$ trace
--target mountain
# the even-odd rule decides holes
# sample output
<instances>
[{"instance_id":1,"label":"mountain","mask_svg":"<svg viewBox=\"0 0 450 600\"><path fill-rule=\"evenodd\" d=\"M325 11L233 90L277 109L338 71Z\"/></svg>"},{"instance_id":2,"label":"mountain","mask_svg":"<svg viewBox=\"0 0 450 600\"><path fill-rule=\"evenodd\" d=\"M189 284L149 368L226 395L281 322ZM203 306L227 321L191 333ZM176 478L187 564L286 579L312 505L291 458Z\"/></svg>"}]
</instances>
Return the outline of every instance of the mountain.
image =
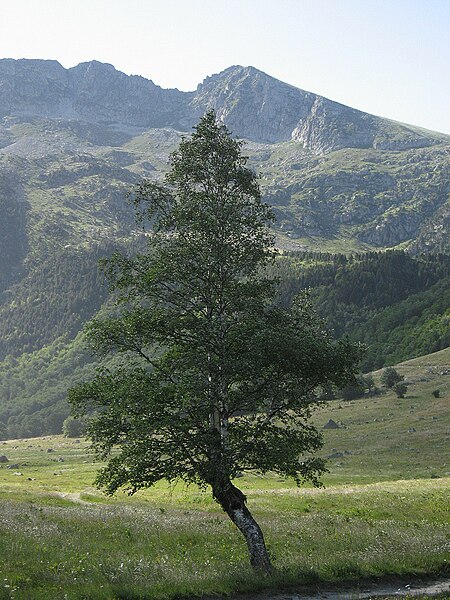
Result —
<instances>
[{"instance_id":1,"label":"mountain","mask_svg":"<svg viewBox=\"0 0 450 600\"><path fill-rule=\"evenodd\" d=\"M25 247L32 253L38 249L28 238L43 238L45 245L74 245L129 232L130 221L122 200L126 190L141 177L160 178L167 168L167 155L177 146L182 134L188 132L206 110L212 107L235 136L245 138L251 167L261 174L262 194L276 208L278 245L288 249L367 250L396 246L409 247L411 251L449 251L449 160L450 137L370 115L281 82L252 67L233 66L204 80L193 92L163 89L143 77L125 75L110 65L93 61L65 70L57 61L4 59L0 61L0 211L7 186L9 207L14 202L20 249L8 249L18 257ZM27 239L23 238L24 214L27 218Z\"/></svg>"},{"instance_id":2,"label":"mountain","mask_svg":"<svg viewBox=\"0 0 450 600\"><path fill-rule=\"evenodd\" d=\"M0 116L22 115L81 120L95 123L102 122L119 122L123 124L145 127L154 127L171 125L175 115L183 111L183 107L185 94L176 90L164 90L150 81L138 76L128 76L118 71L111 65L95 61L80 64L73 68L65 70L56 60L23 60L2 59L0 63Z\"/></svg>"},{"instance_id":3,"label":"mountain","mask_svg":"<svg viewBox=\"0 0 450 600\"><path fill-rule=\"evenodd\" d=\"M371 345L366 367L411 357L419 349L425 353L448 343L448 270L440 253L450 254L450 136L376 117L284 83L252 67L233 66L204 80L194 92L169 91L142 77L125 75L109 65L93 61L66 70L57 61L0 59L0 328L0 421L22 423L39 411L45 415L41 431L57 431L67 411L64 401L67 387L95 367L82 348L81 328L100 309L108 296L96 261L116 249L131 251L140 236L125 194L141 179L160 180L168 168L168 157L205 111L212 107L236 137L244 138L250 167L259 174L263 198L274 207L277 220L274 228L278 247L285 251L315 251L311 262L326 263L323 270L313 268L305 257L298 259L301 269L308 265L309 280L295 270L284 275L293 287L318 287L313 294L317 305L336 332L359 337ZM389 249L405 250L411 255L396 262L389 258L382 270L378 256L344 264L341 254L371 252ZM362 305L336 297L341 282L350 299L353 289L370 290ZM370 304L384 289L390 300L383 307ZM381 269L382 274L370 281L370 272ZM40 430L28 424L21 432ZM324 259L324 251L338 258ZM421 258L421 252L429 253L430 259ZM396 297L396 287L404 294Z\"/></svg>"},{"instance_id":4,"label":"mountain","mask_svg":"<svg viewBox=\"0 0 450 600\"><path fill-rule=\"evenodd\" d=\"M216 75L209 77L193 92L181 92L175 89L163 89L144 77L124 75L111 65L93 61L81 64L66 70L55 60L2 59L0 63L0 116L35 116L87 121L93 123L113 123L144 128L169 127L188 132L205 111L212 107L235 136L258 142L271 143L294 140L303 147L316 153L328 152L342 148L374 148L393 150L431 146L444 137L367 114L281 82L252 67L233 66Z\"/></svg>"}]
</instances>

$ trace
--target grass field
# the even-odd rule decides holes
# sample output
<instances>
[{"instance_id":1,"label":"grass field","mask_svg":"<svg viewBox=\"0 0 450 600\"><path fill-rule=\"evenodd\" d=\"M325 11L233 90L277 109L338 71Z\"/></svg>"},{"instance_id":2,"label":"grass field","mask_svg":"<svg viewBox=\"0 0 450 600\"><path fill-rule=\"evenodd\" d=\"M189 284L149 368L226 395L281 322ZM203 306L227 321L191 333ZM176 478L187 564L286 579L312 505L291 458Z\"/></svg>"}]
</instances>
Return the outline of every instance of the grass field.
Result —
<instances>
[{"instance_id":1,"label":"grass field","mask_svg":"<svg viewBox=\"0 0 450 600\"><path fill-rule=\"evenodd\" d=\"M159 485L130 497L121 494L109 499L91 486L99 465L94 463L87 442L59 437L0 442L0 452L10 459L0 470L0 597L27 600L95 598L102 599L173 598L236 593L300 584L320 586L328 583L391 576L442 575L448 572L448 501L450 484L448 456L450 369L450 350L404 363L398 367L410 383L406 398L399 400L391 393L350 402L333 401L314 416L320 428L330 417L342 425L338 430L325 430L324 456L336 456L329 459L329 473L324 477L325 489L296 488L291 481L248 473L236 482L248 495L248 504L262 526L277 572L272 578L263 579L254 576L247 564L246 547L240 535L207 493L192 487ZM439 388L441 398L434 398L431 392Z\"/></svg>"}]
</instances>

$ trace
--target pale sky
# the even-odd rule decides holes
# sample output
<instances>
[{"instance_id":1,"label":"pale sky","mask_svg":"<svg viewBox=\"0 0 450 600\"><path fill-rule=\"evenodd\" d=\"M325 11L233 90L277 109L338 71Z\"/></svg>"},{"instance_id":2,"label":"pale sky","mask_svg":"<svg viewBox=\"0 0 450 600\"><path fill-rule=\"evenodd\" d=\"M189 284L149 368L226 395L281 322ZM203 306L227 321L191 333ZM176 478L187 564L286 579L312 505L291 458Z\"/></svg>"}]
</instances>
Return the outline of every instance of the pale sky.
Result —
<instances>
[{"instance_id":1,"label":"pale sky","mask_svg":"<svg viewBox=\"0 0 450 600\"><path fill-rule=\"evenodd\" d=\"M125 73L141 75L161 86L192 90L206 77L233 65L253 66L287 83L371 113L450 134L450 0L0 0L0 58L41 58L58 60L65 68L93 59L110 63Z\"/></svg>"}]
</instances>

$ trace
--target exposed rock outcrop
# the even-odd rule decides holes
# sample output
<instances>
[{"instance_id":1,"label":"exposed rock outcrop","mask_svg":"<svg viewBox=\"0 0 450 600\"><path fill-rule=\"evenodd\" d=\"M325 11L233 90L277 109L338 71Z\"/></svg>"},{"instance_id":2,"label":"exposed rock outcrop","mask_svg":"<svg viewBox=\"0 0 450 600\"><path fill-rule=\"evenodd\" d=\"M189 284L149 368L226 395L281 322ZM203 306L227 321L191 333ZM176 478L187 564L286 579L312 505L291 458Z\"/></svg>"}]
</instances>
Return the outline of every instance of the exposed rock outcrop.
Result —
<instances>
[{"instance_id":1,"label":"exposed rock outcrop","mask_svg":"<svg viewBox=\"0 0 450 600\"><path fill-rule=\"evenodd\" d=\"M195 92L182 92L176 89L163 89L149 80L139 76L130 76L118 71L111 65L94 61L83 63L66 70L55 60L2 59L0 63L0 116L21 115L53 117L89 121L95 123L112 123L144 128L167 127L188 131L208 108L214 108L218 115L236 136L259 142L273 143L292 139L298 142L306 149L318 154L342 148L377 148L397 150L429 146L436 142L435 137L409 127L356 110L284 83L252 67L234 66L205 79Z\"/></svg>"}]
</instances>

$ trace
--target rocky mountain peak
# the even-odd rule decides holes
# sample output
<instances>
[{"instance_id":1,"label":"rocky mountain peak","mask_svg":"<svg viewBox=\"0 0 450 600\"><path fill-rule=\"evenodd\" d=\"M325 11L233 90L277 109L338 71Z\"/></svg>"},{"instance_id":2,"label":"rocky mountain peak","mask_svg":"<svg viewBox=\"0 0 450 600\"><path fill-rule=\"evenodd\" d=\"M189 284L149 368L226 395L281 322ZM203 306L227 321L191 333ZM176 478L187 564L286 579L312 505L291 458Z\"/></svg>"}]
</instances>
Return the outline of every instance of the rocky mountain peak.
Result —
<instances>
[{"instance_id":1,"label":"rocky mountain peak","mask_svg":"<svg viewBox=\"0 0 450 600\"><path fill-rule=\"evenodd\" d=\"M150 80L137 76L129 76L122 72L118 71L111 65L94 61L90 61L76 66L69 70L72 81L72 98L73 108L83 119L94 122L102 121L120 123L142 127L153 127L167 125L170 118L169 113L173 111L178 100L182 99L183 93L172 90L164 90Z\"/></svg>"},{"instance_id":2,"label":"rocky mountain peak","mask_svg":"<svg viewBox=\"0 0 450 600\"><path fill-rule=\"evenodd\" d=\"M70 73L71 72L95 70L98 71L106 71L110 72L119 73L126 76L126 75L117 70L113 65L109 63L105 63L95 60L90 60L92 61L87 61L80 63L77 65L68 69Z\"/></svg>"},{"instance_id":3,"label":"rocky mountain peak","mask_svg":"<svg viewBox=\"0 0 450 600\"><path fill-rule=\"evenodd\" d=\"M206 110L213 108L234 135L257 142L274 143L294 139L304 148L318 154L344 148L370 148L395 149L422 147L435 143L435 138L415 129L367 114L282 82L251 66L235 65L205 79L194 92L182 92L176 89L164 89L144 77L127 75L115 69L113 65L92 60L66 70L55 60L3 59L0 63L0 117L18 115L56 117L93 123L111 123L142 128L169 127L188 132Z\"/></svg>"},{"instance_id":4,"label":"rocky mountain peak","mask_svg":"<svg viewBox=\"0 0 450 600\"><path fill-rule=\"evenodd\" d=\"M251 66L233 66L212 77L206 78L198 88L191 104L197 116L212 107L235 135L253 140L272 143L290 139L293 130L296 126L299 119L307 115L313 103L314 95L284 83Z\"/></svg>"},{"instance_id":5,"label":"rocky mountain peak","mask_svg":"<svg viewBox=\"0 0 450 600\"><path fill-rule=\"evenodd\" d=\"M64 105L69 94L69 80L67 72L61 64L54 60L26 59L1 59L0 64L0 116L23 114L53 116L59 105Z\"/></svg>"},{"instance_id":6,"label":"rocky mountain peak","mask_svg":"<svg viewBox=\"0 0 450 600\"><path fill-rule=\"evenodd\" d=\"M1 76L14 74L20 76L25 73L34 73L43 75L61 77L66 70L57 60L39 59L16 59L6 58L4 59L0 59L0 74Z\"/></svg>"}]
</instances>

